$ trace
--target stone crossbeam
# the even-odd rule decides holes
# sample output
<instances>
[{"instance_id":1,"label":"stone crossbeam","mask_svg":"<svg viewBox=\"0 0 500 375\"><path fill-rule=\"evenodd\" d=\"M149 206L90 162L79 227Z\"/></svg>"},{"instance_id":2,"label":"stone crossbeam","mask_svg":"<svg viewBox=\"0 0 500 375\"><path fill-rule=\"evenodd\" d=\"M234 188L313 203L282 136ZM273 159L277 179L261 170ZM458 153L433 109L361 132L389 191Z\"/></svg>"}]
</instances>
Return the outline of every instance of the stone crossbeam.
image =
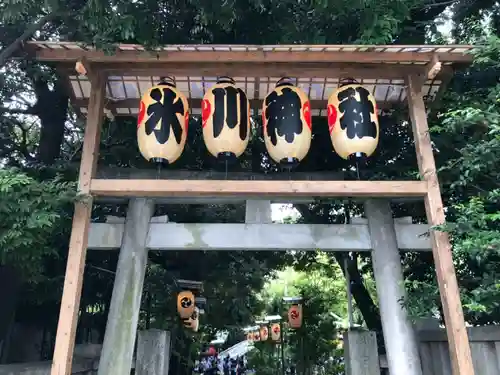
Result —
<instances>
[{"instance_id":1,"label":"stone crossbeam","mask_svg":"<svg viewBox=\"0 0 500 375\"><path fill-rule=\"evenodd\" d=\"M151 222L146 247L151 250L198 250L243 251L278 251L293 250L314 251L318 250L331 251L354 251L367 252L372 250L369 232L367 224L316 225L308 224L188 224ZM428 225L395 222L398 247L401 251L431 251L430 239L427 234L429 229ZM98 250L111 250L120 248L124 229L124 223L92 223L89 236L88 248Z\"/></svg>"}]
</instances>

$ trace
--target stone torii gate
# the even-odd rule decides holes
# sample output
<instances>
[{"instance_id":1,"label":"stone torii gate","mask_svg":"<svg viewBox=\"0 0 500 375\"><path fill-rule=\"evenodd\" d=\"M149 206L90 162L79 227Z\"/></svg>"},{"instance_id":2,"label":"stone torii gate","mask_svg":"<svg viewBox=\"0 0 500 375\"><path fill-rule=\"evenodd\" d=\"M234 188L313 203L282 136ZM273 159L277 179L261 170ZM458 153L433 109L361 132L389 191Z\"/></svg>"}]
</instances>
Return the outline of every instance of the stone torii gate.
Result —
<instances>
[{"instance_id":1,"label":"stone torii gate","mask_svg":"<svg viewBox=\"0 0 500 375\"><path fill-rule=\"evenodd\" d=\"M418 238L417 234L444 222L445 218L427 122L425 102L439 96L455 65L469 63L471 46L428 46L282 45L278 46L204 45L166 46L151 52L138 45L118 45L114 54L108 55L76 43L33 42L26 45L24 50L37 60L55 64L68 79L74 106L87 117L79 179L79 192L91 196L88 201L76 203L51 375L70 375L75 335L87 248L121 248L117 278L126 279L135 272L137 277L128 292L134 301L127 330L121 332L121 358L101 363L99 375L115 375L130 368L147 253L146 247L164 250L195 248L199 249L262 250L297 248L311 250L372 251L389 366L392 375L421 375L418 354L408 319L398 300L404 292L396 281L402 279L398 250L421 250L432 249L445 319L452 366L455 375L470 375L474 373L449 240L446 233L431 229L429 239ZM408 104L421 179L412 181L270 180L159 179L143 178L96 178L101 123L105 114L112 116L137 114L140 95L165 73L175 77L179 89L188 95L193 114L200 113L202 92L214 82L216 76L231 76L247 92L254 114L272 82L283 76L296 77L311 99L312 116L326 116L326 99L342 78L354 77L373 92L380 109L398 102ZM270 224L265 213L269 202L254 210L252 224L194 225L163 223L150 224L155 199L242 201L261 199L293 202L298 199L312 199L316 197L365 199L365 212L369 223L346 226L297 226ZM131 199L126 222L122 224L90 224L93 197ZM395 198L424 199L428 223L426 228L405 223L393 223L388 199ZM124 296L115 287L103 351L111 352L110 337L117 339L115 322ZM77 76L74 69L78 61L83 68L87 76ZM173 234L168 243L159 231ZM257 219L268 223L256 224ZM264 238L274 240L267 244Z\"/></svg>"}]
</instances>

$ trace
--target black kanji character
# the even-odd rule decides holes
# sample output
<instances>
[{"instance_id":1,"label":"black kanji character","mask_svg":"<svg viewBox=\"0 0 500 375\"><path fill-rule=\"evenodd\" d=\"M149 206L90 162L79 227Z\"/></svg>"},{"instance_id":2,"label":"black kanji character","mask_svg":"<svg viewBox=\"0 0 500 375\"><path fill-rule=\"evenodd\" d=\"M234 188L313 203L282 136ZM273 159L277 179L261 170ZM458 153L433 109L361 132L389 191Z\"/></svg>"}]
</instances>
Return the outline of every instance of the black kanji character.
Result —
<instances>
[{"instance_id":1,"label":"black kanji character","mask_svg":"<svg viewBox=\"0 0 500 375\"><path fill-rule=\"evenodd\" d=\"M247 130L248 119L247 98L243 90L230 86L223 88L217 88L213 90L213 92L215 99L214 105L213 130L214 138L217 138L221 133L226 123L230 129L234 129L238 124L240 126L239 133L241 140L245 140L247 136L248 128ZM240 110L238 113L238 99L240 104ZM225 109L227 109L227 113L225 113Z\"/></svg>"},{"instance_id":2,"label":"black kanji character","mask_svg":"<svg viewBox=\"0 0 500 375\"><path fill-rule=\"evenodd\" d=\"M342 114L340 121L341 130L347 129L347 137L352 140L355 136L361 138L366 136L376 138L377 136L377 128L375 123L371 119L371 114L373 114L375 109L373 104L368 98L370 94L368 90L362 87L351 88L342 91L338 94L339 106L339 110ZM356 93L358 93L360 100L356 100Z\"/></svg>"},{"instance_id":3,"label":"black kanji character","mask_svg":"<svg viewBox=\"0 0 500 375\"><path fill-rule=\"evenodd\" d=\"M180 144L183 130L176 114L180 114L184 115L184 105L180 97L174 104L174 100L178 97L174 91L167 87L164 88L156 88L151 91L150 97L157 102L149 105L147 109L148 120L145 123L145 131L147 135L150 135L153 131L157 140L160 144L164 144L168 141L170 133L170 128L172 128L177 144ZM160 129L155 129L159 121L161 120ZM161 101L163 93L163 104Z\"/></svg>"},{"instance_id":4,"label":"black kanji character","mask_svg":"<svg viewBox=\"0 0 500 375\"><path fill-rule=\"evenodd\" d=\"M300 115L301 113L301 100L298 94L289 87L282 88L282 94L280 95L275 91L270 94L266 99L266 109L265 114L267 122L267 133L273 145L277 145L277 134L281 137L285 136L286 142L291 143L294 141L295 135L302 134L303 126Z\"/></svg>"}]
</instances>

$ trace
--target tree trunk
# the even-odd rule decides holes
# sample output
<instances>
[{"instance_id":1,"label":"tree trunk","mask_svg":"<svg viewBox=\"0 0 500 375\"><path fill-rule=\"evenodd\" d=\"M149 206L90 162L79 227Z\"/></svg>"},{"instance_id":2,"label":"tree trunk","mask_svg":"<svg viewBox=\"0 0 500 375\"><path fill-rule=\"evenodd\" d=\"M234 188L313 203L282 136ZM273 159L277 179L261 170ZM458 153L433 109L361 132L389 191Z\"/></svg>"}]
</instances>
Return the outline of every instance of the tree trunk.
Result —
<instances>
[{"instance_id":1,"label":"tree trunk","mask_svg":"<svg viewBox=\"0 0 500 375\"><path fill-rule=\"evenodd\" d=\"M7 286L7 287L0 288L0 301L2 301L0 309L0 358L4 360L8 357L8 336L11 330L11 327L14 322L14 314L15 314L19 291L21 284L21 280L17 271L11 267L7 266L0 266L0 285Z\"/></svg>"},{"instance_id":2,"label":"tree trunk","mask_svg":"<svg viewBox=\"0 0 500 375\"><path fill-rule=\"evenodd\" d=\"M37 157L38 162L48 165L53 164L60 155L61 151L61 147L64 139L65 124L67 117L69 98L62 78L58 77L55 83L53 90L50 90L46 81L39 79L34 82L35 91L37 98L37 102L35 106L36 113L39 117L41 122L40 138Z\"/></svg>"}]
</instances>

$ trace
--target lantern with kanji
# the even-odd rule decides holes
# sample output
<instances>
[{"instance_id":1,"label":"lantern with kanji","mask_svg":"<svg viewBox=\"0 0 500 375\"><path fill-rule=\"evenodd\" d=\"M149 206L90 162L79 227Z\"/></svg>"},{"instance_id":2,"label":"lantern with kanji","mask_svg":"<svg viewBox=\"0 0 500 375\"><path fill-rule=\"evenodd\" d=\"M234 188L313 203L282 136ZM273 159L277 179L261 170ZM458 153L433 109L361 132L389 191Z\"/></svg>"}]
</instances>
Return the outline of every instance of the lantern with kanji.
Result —
<instances>
[{"instance_id":1,"label":"lantern with kanji","mask_svg":"<svg viewBox=\"0 0 500 375\"><path fill-rule=\"evenodd\" d=\"M177 297L177 309L179 316L183 319L187 319L192 315L195 310L195 298L194 293L188 290L180 292Z\"/></svg>"},{"instance_id":2,"label":"lantern with kanji","mask_svg":"<svg viewBox=\"0 0 500 375\"><path fill-rule=\"evenodd\" d=\"M371 156L377 148L379 137L379 126L376 102L372 94L365 88L352 79L348 79L343 82L337 90L333 92L328 101L328 122L330 135L334 150L341 157L346 160L351 158L362 159Z\"/></svg>"},{"instance_id":3,"label":"lantern with kanji","mask_svg":"<svg viewBox=\"0 0 500 375\"><path fill-rule=\"evenodd\" d=\"M253 341L254 337L252 336L254 336L252 331L248 332L247 333L247 340L249 341Z\"/></svg>"},{"instance_id":4,"label":"lantern with kanji","mask_svg":"<svg viewBox=\"0 0 500 375\"><path fill-rule=\"evenodd\" d=\"M260 328L260 340L263 341L267 341L269 337L269 330L267 325L262 325Z\"/></svg>"},{"instance_id":5,"label":"lantern with kanji","mask_svg":"<svg viewBox=\"0 0 500 375\"><path fill-rule=\"evenodd\" d=\"M294 304L289 308L288 313L288 322L290 327L294 329L299 329L302 325L302 305L300 304Z\"/></svg>"},{"instance_id":6,"label":"lantern with kanji","mask_svg":"<svg viewBox=\"0 0 500 375\"><path fill-rule=\"evenodd\" d=\"M273 323L271 326L271 337L272 341L279 341L281 336L281 328L279 323Z\"/></svg>"},{"instance_id":7,"label":"lantern with kanji","mask_svg":"<svg viewBox=\"0 0 500 375\"><path fill-rule=\"evenodd\" d=\"M250 137L250 105L247 96L241 88L236 87L235 82L231 77L219 77L216 83L205 95L202 102L202 118L203 138L208 151L214 156L223 161L235 161L245 150L248 144Z\"/></svg>"},{"instance_id":8,"label":"lantern with kanji","mask_svg":"<svg viewBox=\"0 0 500 375\"><path fill-rule=\"evenodd\" d=\"M297 165L307 154L310 148L312 135L312 123L310 102L304 91L294 85L289 78L286 77L279 80L276 84L275 88L266 97L263 103L262 115L263 123L263 132L266 148L271 158L276 162L286 168L291 168Z\"/></svg>"},{"instance_id":9,"label":"lantern with kanji","mask_svg":"<svg viewBox=\"0 0 500 375\"><path fill-rule=\"evenodd\" d=\"M187 100L183 93L177 89L172 79L165 77L159 83L148 90L141 99L138 118L137 139L140 152L146 160L157 163L170 164L176 161L182 153L186 142L187 136L189 116L189 108Z\"/></svg>"}]
</instances>

